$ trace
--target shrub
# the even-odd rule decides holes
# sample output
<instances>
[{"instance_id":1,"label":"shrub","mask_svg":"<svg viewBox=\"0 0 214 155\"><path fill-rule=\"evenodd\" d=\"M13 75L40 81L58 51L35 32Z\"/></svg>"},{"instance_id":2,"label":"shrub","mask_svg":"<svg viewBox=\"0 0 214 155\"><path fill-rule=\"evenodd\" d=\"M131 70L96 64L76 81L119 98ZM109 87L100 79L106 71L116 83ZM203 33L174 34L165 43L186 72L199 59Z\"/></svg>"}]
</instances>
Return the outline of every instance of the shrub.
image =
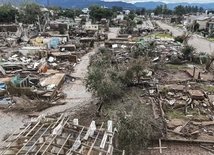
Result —
<instances>
[{"instance_id":1,"label":"shrub","mask_svg":"<svg viewBox=\"0 0 214 155\"><path fill-rule=\"evenodd\" d=\"M142 24L143 23L142 20L140 20L136 22L138 23L136 24Z\"/></svg>"},{"instance_id":2,"label":"shrub","mask_svg":"<svg viewBox=\"0 0 214 155\"><path fill-rule=\"evenodd\" d=\"M191 36L190 33L183 33L182 35L174 37L175 42L177 42L177 41L181 43L187 44L187 43Z\"/></svg>"},{"instance_id":3,"label":"shrub","mask_svg":"<svg viewBox=\"0 0 214 155\"><path fill-rule=\"evenodd\" d=\"M189 45L185 45L183 49L182 50L183 56L185 60L189 60L192 59L193 53L193 52L195 49L193 46Z\"/></svg>"},{"instance_id":4,"label":"shrub","mask_svg":"<svg viewBox=\"0 0 214 155\"><path fill-rule=\"evenodd\" d=\"M65 34L65 29L63 28L59 28L59 33L61 34Z\"/></svg>"}]
</instances>

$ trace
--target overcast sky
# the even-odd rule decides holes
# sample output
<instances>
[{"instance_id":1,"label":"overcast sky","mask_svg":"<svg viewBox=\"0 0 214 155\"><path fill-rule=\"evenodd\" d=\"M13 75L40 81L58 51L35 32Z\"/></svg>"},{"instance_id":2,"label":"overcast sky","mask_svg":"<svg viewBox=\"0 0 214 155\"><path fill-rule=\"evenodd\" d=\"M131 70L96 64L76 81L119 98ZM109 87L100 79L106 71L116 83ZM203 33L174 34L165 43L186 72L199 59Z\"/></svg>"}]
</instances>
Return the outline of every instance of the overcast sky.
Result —
<instances>
[{"instance_id":1,"label":"overcast sky","mask_svg":"<svg viewBox=\"0 0 214 155\"><path fill-rule=\"evenodd\" d=\"M162 1L160 2L171 3L181 2L196 3L209 3L214 2L213 0L103 0L106 1L121 1L131 3L139 2L143 2L154 1L159 2Z\"/></svg>"}]
</instances>

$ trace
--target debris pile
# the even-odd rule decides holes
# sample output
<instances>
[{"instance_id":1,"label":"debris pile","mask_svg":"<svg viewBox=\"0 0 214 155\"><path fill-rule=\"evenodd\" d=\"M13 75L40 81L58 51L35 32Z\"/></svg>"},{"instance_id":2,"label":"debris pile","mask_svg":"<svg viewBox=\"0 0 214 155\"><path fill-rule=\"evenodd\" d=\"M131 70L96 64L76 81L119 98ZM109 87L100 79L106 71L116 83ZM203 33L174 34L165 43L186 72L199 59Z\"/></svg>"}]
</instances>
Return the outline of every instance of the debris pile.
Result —
<instances>
[{"instance_id":1,"label":"debris pile","mask_svg":"<svg viewBox=\"0 0 214 155\"><path fill-rule=\"evenodd\" d=\"M123 155L125 154L125 151L114 149L113 142L114 136L117 129L113 129L113 123L110 119L107 123L107 129L104 128L105 124L104 123L98 124L92 121L89 127L79 125L79 120L75 119L71 120L69 116L62 115L58 117L54 116L45 116L41 115L38 117L33 117L29 120L26 120L24 129L20 132L19 130L11 135L1 144L0 153L1 155L10 154L17 154L21 153L28 154L65 154L69 155L74 153L82 155L87 154L98 154L103 153L111 155L117 153Z\"/></svg>"}]
</instances>

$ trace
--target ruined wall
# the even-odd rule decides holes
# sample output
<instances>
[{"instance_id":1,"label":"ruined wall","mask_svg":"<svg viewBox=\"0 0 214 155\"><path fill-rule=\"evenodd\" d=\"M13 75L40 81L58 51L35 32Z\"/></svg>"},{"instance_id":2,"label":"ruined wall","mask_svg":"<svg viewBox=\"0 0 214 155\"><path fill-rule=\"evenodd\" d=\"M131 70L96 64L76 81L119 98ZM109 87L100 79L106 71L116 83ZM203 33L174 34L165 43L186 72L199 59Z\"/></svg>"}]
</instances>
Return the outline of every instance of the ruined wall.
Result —
<instances>
[{"instance_id":1,"label":"ruined wall","mask_svg":"<svg viewBox=\"0 0 214 155\"><path fill-rule=\"evenodd\" d=\"M11 32L16 32L17 30L17 25L0 25L0 32L8 31Z\"/></svg>"},{"instance_id":2,"label":"ruined wall","mask_svg":"<svg viewBox=\"0 0 214 155\"><path fill-rule=\"evenodd\" d=\"M32 93L32 88L28 87L29 88L25 87L27 88L19 88L15 87L15 86L12 82L8 82L7 85L7 90L10 94L15 95L21 95L32 96L36 94L33 92Z\"/></svg>"}]
</instances>

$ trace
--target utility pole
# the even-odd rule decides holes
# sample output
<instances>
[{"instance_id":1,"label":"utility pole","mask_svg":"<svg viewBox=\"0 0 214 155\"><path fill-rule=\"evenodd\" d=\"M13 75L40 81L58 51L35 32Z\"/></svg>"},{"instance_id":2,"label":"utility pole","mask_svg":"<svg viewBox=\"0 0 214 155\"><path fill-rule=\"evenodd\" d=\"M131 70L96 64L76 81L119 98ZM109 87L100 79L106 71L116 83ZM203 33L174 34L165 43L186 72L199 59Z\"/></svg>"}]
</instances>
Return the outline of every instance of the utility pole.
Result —
<instances>
[{"instance_id":1,"label":"utility pole","mask_svg":"<svg viewBox=\"0 0 214 155\"><path fill-rule=\"evenodd\" d=\"M49 6L49 0L47 0L47 6Z\"/></svg>"}]
</instances>

